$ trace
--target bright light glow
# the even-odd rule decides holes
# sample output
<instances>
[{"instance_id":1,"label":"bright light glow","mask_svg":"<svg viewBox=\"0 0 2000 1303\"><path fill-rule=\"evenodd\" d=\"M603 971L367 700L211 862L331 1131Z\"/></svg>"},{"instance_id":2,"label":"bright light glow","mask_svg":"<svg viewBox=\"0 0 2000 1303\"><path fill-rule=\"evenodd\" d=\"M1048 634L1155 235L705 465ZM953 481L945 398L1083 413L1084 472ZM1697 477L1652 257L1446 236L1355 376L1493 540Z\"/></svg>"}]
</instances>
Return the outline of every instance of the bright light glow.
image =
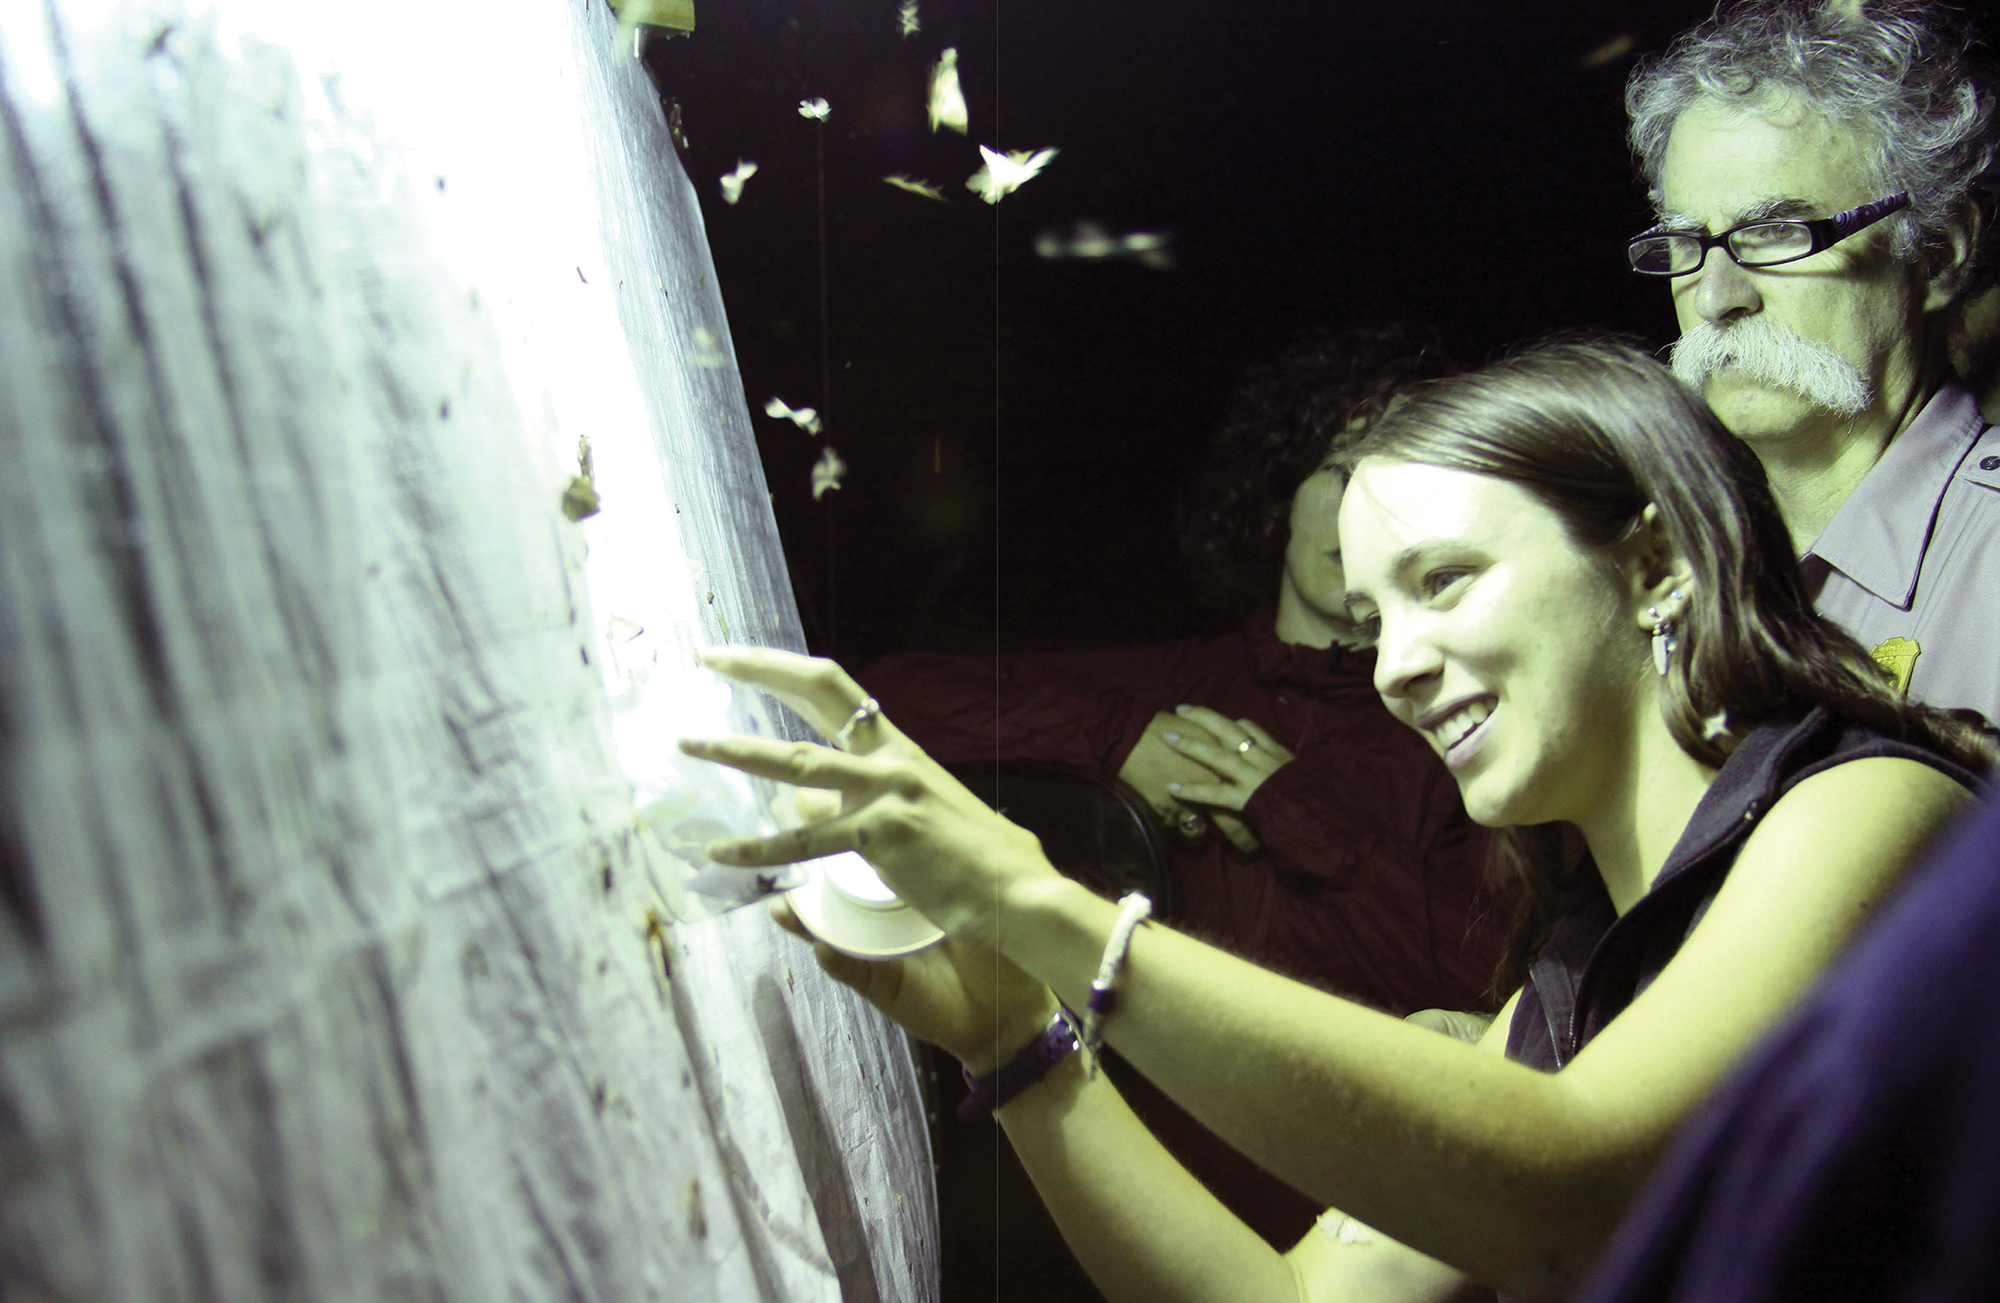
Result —
<instances>
[{"instance_id":1,"label":"bright light glow","mask_svg":"<svg viewBox=\"0 0 2000 1303\"><path fill-rule=\"evenodd\" d=\"M735 692L695 665L694 651L713 637L691 576L703 573L702 558L689 556L653 433L657 417L638 379L617 299L623 288L607 254L599 195L625 180L596 173L619 165L587 131L575 83L548 75L547 61L574 37L573 19L552 6L513 6L505 24L467 23L459 6L404 7L359 0L350 6L242 5L229 7L223 39L249 53L274 46L297 52L303 116L317 157L352 156L366 166L315 171L306 184L370 187L390 248L407 243L411 225L449 279L478 306L449 305L499 346L499 372L468 373L467 384L506 387L524 420L553 528L579 544L593 628L587 647L610 704L613 742L638 812L681 858L702 866L699 848L715 827L734 834L773 830L773 785L681 756L674 744L684 735L772 731L752 692ZM576 525L561 518L562 489L577 471L577 435L587 436L601 511ZM434 63L443 51L507 93L463 97L441 90ZM730 366L726 342L697 327L689 340L667 340L695 369ZM755 873L713 866L718 894L746 897ZM663 290L673 268L663 261L627 269ZM331 208L368 214L367 197L343 193ZM340 238L365 241L371 231L355 228Z\"/></svg>"}]
</instances>

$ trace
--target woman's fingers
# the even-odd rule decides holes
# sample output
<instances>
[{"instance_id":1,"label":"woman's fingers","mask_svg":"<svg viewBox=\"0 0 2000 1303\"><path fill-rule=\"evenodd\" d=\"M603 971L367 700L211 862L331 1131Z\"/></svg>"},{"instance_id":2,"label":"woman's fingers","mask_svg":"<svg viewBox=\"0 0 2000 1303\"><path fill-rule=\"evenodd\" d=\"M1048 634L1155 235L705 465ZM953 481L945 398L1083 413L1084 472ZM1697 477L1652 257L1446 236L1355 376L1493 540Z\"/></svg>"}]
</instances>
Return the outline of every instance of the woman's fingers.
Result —
<instances>
[{"instance_id":1,"label":"woman's fingers","mask_svg":"<svg viewBox=\"0 0 2000 1303\"><path fill-rule=\"evenodd\" d=\"M893 999L893 990L886 995L878 987L900 983L900 969L894 976L884 971L889 965L900 965L901 961L874 962L848 955L815 938L813 948L816 963L830 976L853 989L874 1003L880 1005Z\"/></svg>"},{"instance_id":2,"label":"woman's fingers","mask_svg":"<svg viewBox=\"0 0 2000 1303\"><path fill-rule=\"evenodd\" d=\"M1188 722L1198 725L1220 743L1232 742L1241 736L1242 730L1226 717L1209 708L1190 704L1180 704L1175 707L1175 714Z\"/></svg>"},{"instance_id":3,"label":"woman's fingers","mask_svg":"<svg viewBox=\"0 0 2000 1303\"><path fill-rule=\"evenodd\" d=\"M1240 784L1220 784L1174 783L1168 785L1168 791L1179 801L1199 805L1240 811L1246 802L1246 793Z\"/></svg>"},{"instance_id":4,"label":"woman's fingers","mask_svg":"<svg viewBox=\"0 0 2000 1303\"><path fill-rule=\"evenodd\" d=\"M1177 736L1169 735L1169 744L1178 752L1203 764L1224 778L1254 787L1294 757L1290 751L1278 743L1263 727L1248 719L1232 720L1208 708L1184 704L1176 707L1176 715L1190 727Z\"/></svg>"},{"instance_id":5,"label":"woman's fingers","mask_svg":"<svg viewBox=\"0 0 2000 1303\"><path fill-rule=\"evenodd\" d=\"M1219 832L1240 851L1247 855L1254 855L1260 850L1261 844L1249 827L1239 818L1218 812L1215 818L1215 824Z\"/></svg>"},{"instance_id":6,"label":"woman's fingers","mask_svg":"<svg viewBox=\"0 0 2000 1303\"><path fill-rule=\"evenodd\" d=\"M1229 748L1219 745L1201 728L1186 732L1163 734L1163 740L1177 753L1200 764L1223 778L1248 776L1240 754Z\"/></svg>"},{"instance_id":7,"label":"woman's fingers","mask_svg":"<svg viewBox=\"0 0 2000 1303\"><path fill-rule=\"evenodd\" d=\"M803 824L818 823L838 817L847 805L840 791L784 784L779 784L770 804L770 810L780 827L793 827Z\"/></svg>"},{"instance_id":8,"label":"woman's fingers","mask_svg":"<svg viewBox=\"0 0 2000 1303\"><path fill-rule=\"evenodd\" d=\"M1274 739L1264 728L1248 717L1234 721L1253 742L1258 749L1290 759L1292 754Z\"/></svg>"},{"instance_id":9,"label":"woman's fingers","mask_svg":"<svg viewBox=\"0 0 2000 1303\"><path fill-rule=\"evenodd\" d=\"M783 894L773 898L767 908L768 914L781 929L808 941L814 940L813 936L796 914L790 903L789 894Z\"/></svg>"},{"instance_id":10,"label":"woman's fingers","mask_svg":"<svg viewBox=\"0 0 2000 1303\"><path fill-rule=\"evenodd\" d=\"M758 686L798 712L822 737L834 738L869 698L860 685L834 661L768 648L735 646L704 649L699 655L702 664L726 676ZM877 712L856 724L853 740L855 750L868 750L896 735Z\"/></svg>"},{"instance_id":11,"label":"woman's fingers","mask_svg":"<svg viewBox=\"0 0 2000 1303\"><path fill-rule=\"evenodd\" d=\"M702 853L717 863L750 868L770 867L813 860L847 851L861 851L868 840L849 817L840 820L804 826L764 838L744 837L716 839L706 844Z\"/></svg>"},{"instance_id":12,"label":"woman's fingers","mask_svg":"<svg viewBox=\"0 0 2000 1303\"><path fill-rule=\"evenodd\" d=\"M770 902L769 913L778 926L812 945L816 962L830 976L873 1000L880 992L874 989L884 981L885 975L876 963L845 954L813 936L791 908L788 896L782 896Z\"/></svg>"},{"instance_id":13,"label":"woman's fingers","mask_svg":"<svg viewBox=\"0 0 2000 1303\"><path fill-rule=\"evenodd\" d=\"M880 784L883 777L881 762L805 742L783 741L739 735L714 738L685 738L678 743L684 754L719 763L754 775L805 787L830 789L848 796L859 796Z\"/></svg>"}]
</instances>

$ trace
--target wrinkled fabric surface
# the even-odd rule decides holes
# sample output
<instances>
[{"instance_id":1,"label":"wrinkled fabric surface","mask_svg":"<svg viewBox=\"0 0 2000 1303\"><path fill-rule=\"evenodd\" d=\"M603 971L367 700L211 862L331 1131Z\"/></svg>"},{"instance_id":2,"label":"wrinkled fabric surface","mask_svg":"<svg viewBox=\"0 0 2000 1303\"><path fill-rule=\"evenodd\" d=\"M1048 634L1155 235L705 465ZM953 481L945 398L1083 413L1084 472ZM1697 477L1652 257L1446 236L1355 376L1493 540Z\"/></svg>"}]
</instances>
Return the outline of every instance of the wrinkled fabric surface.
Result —
<instances>
[{"instance_id":1,"label":"wrinkled fabric surface","mask_svg":"<svg viewBox=\"0 0 2000 1303\"><path fill-rule=\"evenodd\" d=\"M670 849L639 825L610 726L618 681L724 640L804 646L768 495L758 459L698 202L627 32L602 4L446 6L55 0L0 6L0 1078L0 1296L10 1300L852 1303L937 1297L938 1245L923 1102L904 1036L757 910L693 919ZM602 509L585 519L564 510L588 469Z\"/></svg>"}]
</instances>

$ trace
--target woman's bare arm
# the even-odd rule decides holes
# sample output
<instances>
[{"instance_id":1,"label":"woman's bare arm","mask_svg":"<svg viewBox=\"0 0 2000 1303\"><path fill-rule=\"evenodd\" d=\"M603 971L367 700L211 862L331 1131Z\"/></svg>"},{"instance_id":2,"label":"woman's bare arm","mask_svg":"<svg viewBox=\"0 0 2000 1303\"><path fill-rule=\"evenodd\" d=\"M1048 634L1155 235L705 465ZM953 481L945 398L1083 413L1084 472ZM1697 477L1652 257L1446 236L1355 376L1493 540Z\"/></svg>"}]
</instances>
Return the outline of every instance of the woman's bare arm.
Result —
<instances>
[{"instance_id":1,"label":"woman's bare arm","mask_svg":"<svg viewBox=\"0 0 2000 1303\"><path fill-rule=\"evenodd\" d=\"M1958 784L1918 762L1880 759L1855 761L1810 778L1775 806L1746 844L1728 882L1677 960L1561 1074L1546 1075L1289 982L1163 928L1141 928L1119 984L1119 1008L1108 1024L1111 1041L1140 1069L1211 1128L1302 1189L1479 1278L1522 1296L1560 1295L1577 1284L1674 1129L1763 1030L1805 989L1967 796ZM1049 879L1023 879L1011 900L1007 953L1071 1002L1082 1002L1115 911L1099 899Z\"/></svg>"},{"instance_id":2,"label":"woman's bare arm","mask_svg":"<svg viewBox=\"0 0 2000 1303\"><path fill-rule=\"evenodd\" d=\"M1134 940L1109 1028L1111 1041L1141 1070L1217 1133L1294 1185L1412 1246L1516 1295L1559 1297L1577 1284L1671 1133L1744 1050L1804 990L1966 798L1960 785L1920 762L1881 758L1853 761L1810 778L1777 803L1749 837L1726 884L1676 961L1561 1074L1546 1075L1277 977L1163 928L1145 927ZM683 748L765 776L842 793L839 817L777 836L711 845L721 861L762 866L859 849L906 898L960 940L989 945L1077 1007L1083 1005L1116 909L1056 875L1031 835L999 818L878 718L854 738L859 754L751 738L683 742ZM771 652L735 652L710 660L798 705L824 736L842 729L860 694L837 666Z\"/></svg>"},{"instance_id":3,"label":"woman's bare arm","mask_svg":"<svg viewBox=\"0 0 2000 1303\"><path fill-rule=\"evenodd\" d=\"M1165 1151L1124 1103L1106 1077L1087 1079L1081 1058L1071 1058L996 1114L1072 1250L1110 1303L1244 1303L1473 1303L1493 1297L1461 1272L1358 1223L1331 1214L1344 1228L1338 1237L1317 1224L1283 1256L1240 1222ZM1504 1053L1505 1033L1487 1038L1481 1048L1496 1058Z\"/></svg>"}]
</instances>

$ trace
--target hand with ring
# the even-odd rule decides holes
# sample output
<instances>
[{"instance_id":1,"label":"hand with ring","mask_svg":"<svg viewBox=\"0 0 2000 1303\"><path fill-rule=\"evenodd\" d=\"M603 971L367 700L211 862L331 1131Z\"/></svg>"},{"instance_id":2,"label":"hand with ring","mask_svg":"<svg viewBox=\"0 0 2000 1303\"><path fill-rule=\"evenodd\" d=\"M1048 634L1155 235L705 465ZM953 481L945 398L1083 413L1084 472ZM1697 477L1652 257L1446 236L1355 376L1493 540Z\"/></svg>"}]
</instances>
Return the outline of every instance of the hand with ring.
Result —
<instances>
[{"instance_id":1,"label":"hand with ring","mask_svg":"<svg viewBox=\"0 0 2000 1303\"><path fill-rule=\"evenodd\" d=\"M902 898L953 937L991 947L997 939L999 915L1017 888L1042 879L1059 879L1033 835L1000 817L902 735L851 677L835 663L770 649L739 647L705 651L702 663L731 678L757 686L796 710L820 735L845 742L844 748L752 737L685 739L680 746L685 753L796 786L837 792L841 806L836 816L766 838L735 838L711 842L707 853L719 863L759 867L803 861L850 850L860 853Z\"/></svg>"},{"instance_id":2,"label":"hand with ring","mask_svg":"<svg viewBox=\"0 0 2000 1303\"><path fill-rule=\"evenodd\" d=\"M1179 754L1163 739L1165 734L1183 729L1183 722L1173 714L1156 713L1121 765L1117 777L1137 792L1151 806L1164 826L1193 842L1206 837L1211 825L1207 812L1184 806L1168 789L1170 782L1208 782L1214 775L1198 763Z\"/></svg>"},{"instance_id":3,"label":"hand with ring","mask_svg":"<svg viewBox=\"0 0 2000 1303\"><path fill-rule=\"evenodd\" d=\"M863 699L844 723L831 737L831 743L837 750L850 751L855 750L854 735L856 730L878 718L881 713L879 702L872 695Z\"/></svg>"},{"instance_id":4,"label":"hand with ring","mask_svg":"<svg viewBox=\"0 0 2000 1303\"><path fill-rule=\"evenodd\" d=\"M1274 773L1292 760L1294 755L1251 719L1231 719L1213 710L1194 705L1180 705L1174 713L1182 726L1163 735L1168 744L1179 756L1197 763L1206 771L1200 779L1169 782L1167 791L1184 804L1208 808L1219 827L1229 830L1225 820L1242 829L1244 840L1232 835L1230 839L1246 852L1256 849L1255 838L1236 815L1244 809L1254 792Z\"/></svg>"}]
</instances>

